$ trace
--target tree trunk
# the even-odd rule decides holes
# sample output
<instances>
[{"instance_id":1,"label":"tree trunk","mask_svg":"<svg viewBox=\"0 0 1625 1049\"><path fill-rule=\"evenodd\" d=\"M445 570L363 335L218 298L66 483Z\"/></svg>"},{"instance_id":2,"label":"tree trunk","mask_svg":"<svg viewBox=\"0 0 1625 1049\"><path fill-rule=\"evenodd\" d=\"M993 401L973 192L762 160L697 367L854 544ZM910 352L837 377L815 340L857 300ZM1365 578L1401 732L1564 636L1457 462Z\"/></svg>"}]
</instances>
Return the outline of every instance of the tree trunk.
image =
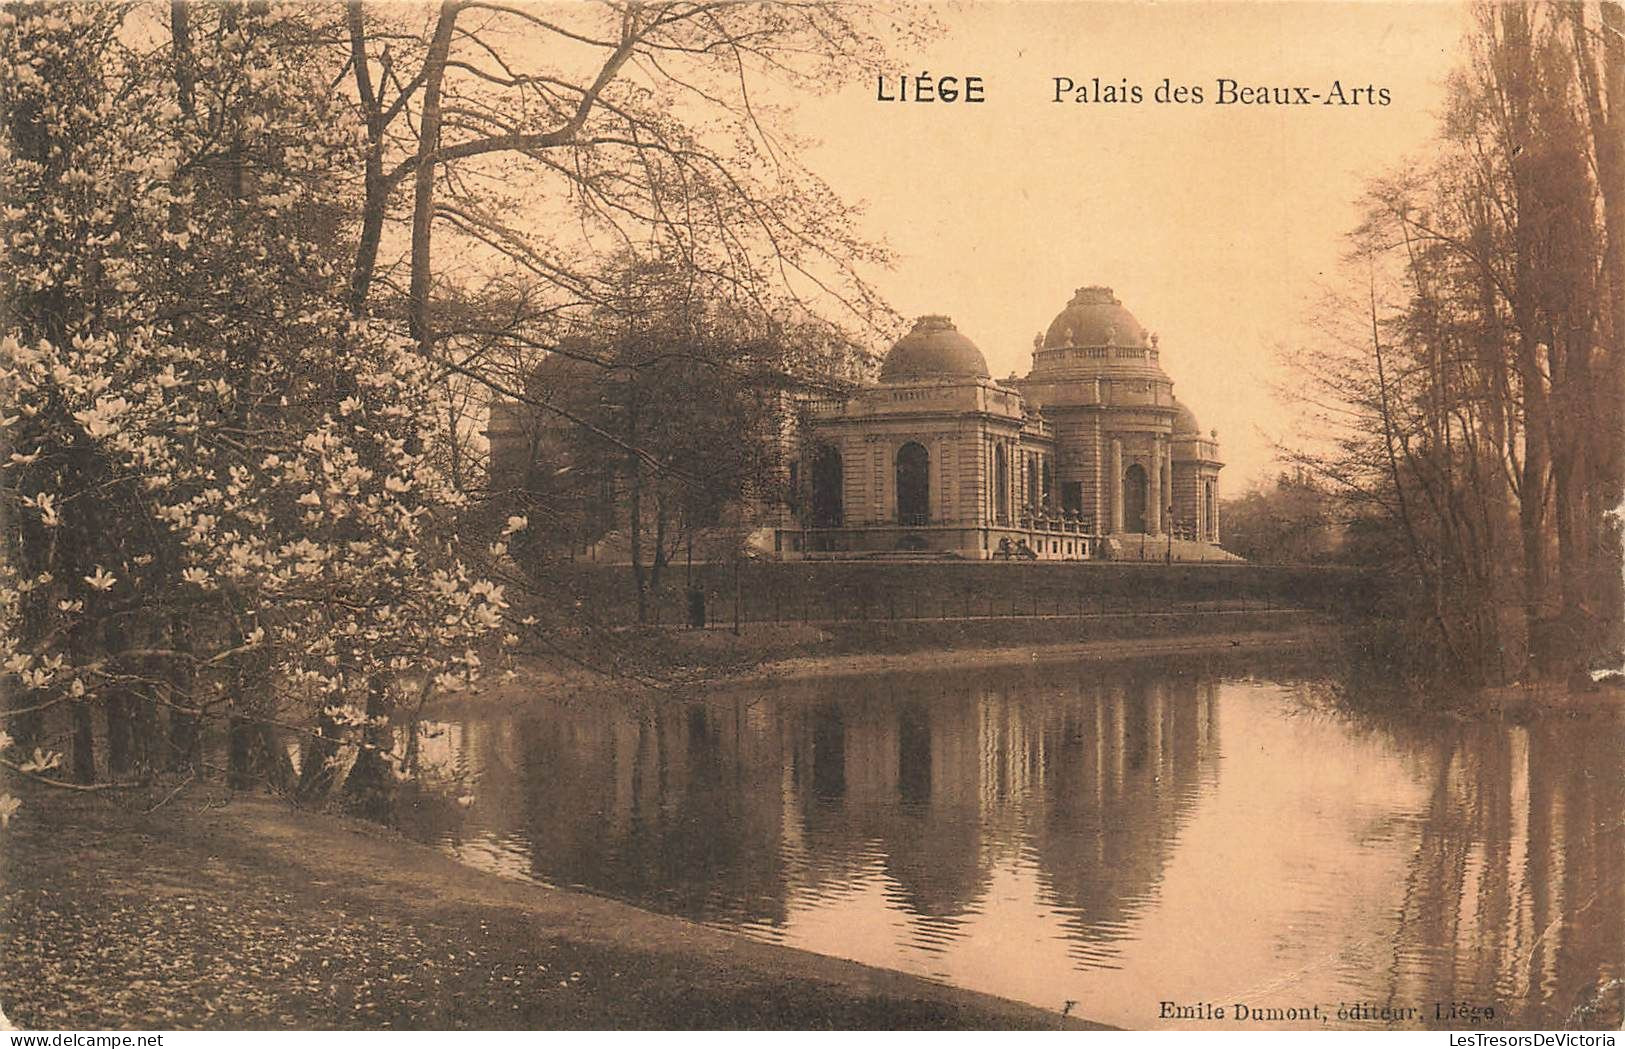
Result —
<instances>
[{"instance_id":1,"label":"tree trunk","mask_svg":"<svg viewBox=\"0 0 1625 1049\"><path fill-rule=\"evenodd\" d=\"M174 58L178 105L183 114L189 117L195 112L195 77L193 53L191 43L190 0L171 0L171 42Z\"/></svg>"},{"instance_id":2,"label":"tree trunk","mask_svg":"<svg viewBox=\"0 0 1625 1049\"><path fill-rule=\"evenodd\" d=\"M227 785L231 790L247 790L253 782L251 765L252 749L255 734L253 723L235 711L230 715L228 724Z\"/></svg>"},{"instance_id":3,"label":"tree trunk","mask_svg":"<svg viewBox=\"0 0 1625 1049\"><path fill-rule=\"evenodd\" d=\"M338 753L342 728L326 714L325 705L315 718L315 736L307 736L301 743L301 760L299 780L296 789L296 797L303 802L319 801L327 796L337 778L337 770L334 763Z\"/></svg>"},{"instance_id":4,"label":"tree trunk","mask_svg":"<svg viewBox=\"0 0 1625 1049\"><path fill-rule=\"evenodd\" d=\"M1536 86L1528 8L1516 3L1492 9L1500 29L1492 64L1495 87L1503 99L1504 115L1497 135L1510 154L1504 158L1510 173L1512 281L1506 295L1517 330L1517 365L1523 397L1524 460L1520 488L1520 528L1523 550L1525 614L1531 670L1537 677L1549 674L1556 651L1549 615L1548 517L1546 511L1552 461L1550 404L1537 317L1535 259L1539 256L1535 215L1537 198L1529 170L1531 145L1537 137L1530 114Z\"/></svg>"},{"instance_id":5,"label":"tree trunk","mask_svg":"<svg viewBox=\"0 0 1625 1049\"><path fill-rule=\"evenodd\" d=\"M106 697L105 706L109 774L112 779L127 779L134 769L136 762L134 734L139 699L129 686L116 680ZM131 671L122 661L122 654L128 647L124 633L116 620L110 620L105 631L105 649L107 657L115 661L116 673L122 677Z\"/></svg>"},{"instance_id":6,"label":"tree trunk","mask_svg":"<svg viewBox=\"0 0 1625 1049\"><path fill-rule=\"evenodd\" d=\"M382 161L384 125L381 100L374 88L366 48L366 33L362 0L349 0L346 9L351 49L351 66L360 102L365 115L368 140L364 172L364 194L358 244L352 271L351 288L351 312L357 319L365 314L384 224L389 188L384 179Z\"/></svg>"},{"instance_id":7,"label":"tree trunk","mask_svg":"<svg viewBox=\"0 0 1625 1049\"><path fill-rule=\"evenodd\" d=\"M94 783L96 776L94 741L94 729L91 705L84 699L73 703L71 710L72 730L72 774L75 782L83 784Z\"/></svg>"},{"instance_id":8,"label":"tree trunk","mask_svg":"<svg viewBox=\"0 0 1625 1049\"><path fill-rule=\"evenodd\" d=\"M4 682L7 706L11 709L21 709L27 712L5 718L0 724L9 734L20 751L26 753L44 744L44 712L35 708L39 702L37 694L21 686L20 679L7 673L0 680ZM34 644L44 633L44 607L40 592L36 591L25 596L22 602L20 635L25 644ZM25 562L24 572L33 567ZM22 548L25 552L29 549L26 542Z\"/></svg>"},{"instance_id":9,"label":"tree trunk","mask_svg":"<svg viewBox=\"0 0 1625 1049\"><path fill-rule=\"evenodd\" d=\"M642 464L635 450L636 432L636 412L629 406L628 415L627 468L629 472L630 495L629 502L629 529L630 559L636 594L638 624L647 623L647 605L646 582L641 546L641 484Z\"/></svg>"},{"instance_id":10,"label":"tree trunk","mask_svg":"<svg viewBox=\"0 0 1625 1049\"><path fill-rule=\"evenodd\" d=\"M135 733L133 727L135 704L130 694L121 689L107 697L107 774L115 779L127 779L135 769Z\"/></svg>"},{"instance_id":11,"label":"tree trunk","mask_svg":"<svg viewBox=\"0 0 1625 1049\"><path fill-rule=\"evenodd\" d=\"M71 777L75 783L92 784L96 778L92 700L87 696L69 700L71 735L70 762ZM68 644L73 664L81 665L87 661L94 640L89 624L82 624L69 631Z\"/></svg>"},{"instance_id":12,"label":"tree trunk","mask_svg":"<svg viewBox=\"0 0 1625 1049\"><path fill-rule=\"evenodd\" d=\"M1525 450L1520 488L1519 523L1523 554L1523 597L1529 661L1536 676L1545 676L1551 661L1551 646L1546 619L1547 576L1545 511L1548 465L1545 449L1544 422L1535 422L1530 416L1532 404L1526 379L1525 396Z\"/></svg>"},{"instance_id":13,"label":"tree trunk","mask_svg":"<svg viewBox=\"0 0 1625 1049\"><path fill-rule=\"evenodd\" d=\"M387 755L390 749L390 731L387 723L381 723L391 715L388 686L380 675L374 675L369 679L366 712L369 722L362 734L363 742L345 784L345 794L349 808L359 816L377 822L388 822L393 814L394 778Z\"/></svg>"},{"instance_id":14,"label":"tree trunk","mask_svg":"<svg viewBox=\"0 0 1625 1049\"><path fill-rule=\"evenodd\" d=\"M134 766L142 778L146 778L161 765L161 750L158 727L159 723L156 700L151 687L144 685L131 696L132 752Z\"/></svg>"},{"instance_id":15,"label":"tree trunk","mask_svg":"<svg viewBox=\"0 0 1625 1049\"><path fill-rule=\"evenodd\" d=\"M425 61L423 105L420 120L418 157L414 175L414 205L411 244L411 265L409 299L411 333L423 355L431 353L433 341L429 321L429 293L431 281L431 239L434 214L434 186L437 167L434 157L439 147L442 120L441 103L444 74L460 5L452 0L443 0L435 31Z\"/></svg>"},{"instance_id":16,"label":"tree trunk","mask_svg":"<svg viewBox=\"0 0 1625 1049\"><path fill-rule=\"evenodd\" d=\"M194 670L189 658L193 650L191 629L183 613L175 613L170 624L170 644L182 657L170 662L166 676L169 695L169 766L172 771L193 768L198 764L200 754L199 718L190 710L195 709L194 684Z\"/></svg>"},{"instance_id":17,"label":"tree trunk","mask_svg":"<svg viewBox=\"0 0 1625 1049\"><path fill-rule=\"evenodd\" d=\"M160 712L163 690L162 677L167 671L167 662L143 657L129 664L129 670L138 680L132 695L132 743L136 768L145 776L166 766L165 749ZM166 647L167 634L161 622L149 620L138 621L140 632L138 639L148 647Z\"/></svg>"},{"instance_id":18,"label":"tree trunk","mask_svg":"<svg viewBox=\"0 0 1625 1049\"><path fill-rule=\"evenodd\" d=\"M655 496L656 504L656 514L653 557L648 588L658 595L664 569L669 561L665 547L668 524L665 494L663 490L657 487Z\"/></svg>"}]
</instances>

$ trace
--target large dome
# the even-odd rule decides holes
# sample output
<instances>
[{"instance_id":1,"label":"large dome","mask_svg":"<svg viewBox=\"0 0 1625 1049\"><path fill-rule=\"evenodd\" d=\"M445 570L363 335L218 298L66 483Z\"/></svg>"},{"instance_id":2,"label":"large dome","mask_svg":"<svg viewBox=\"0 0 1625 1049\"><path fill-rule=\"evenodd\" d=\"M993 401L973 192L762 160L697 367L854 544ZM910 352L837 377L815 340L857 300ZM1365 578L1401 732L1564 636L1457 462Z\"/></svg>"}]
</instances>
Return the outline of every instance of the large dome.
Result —
<instances>
[{"instance_id":1,"label":"large dome","mask_svg":"<svg viewBox=\"0 0 1625 1049\"><path fill-rule=\"evenodd\" d=\"M957 331L948 316L928 315L919 318L910 332L897 342L886 355L880 371L880 381L885 382L901 382L930 379L959 378L990 378L990 373L985 358L973 342Z\"/></svg>"},{"instance_id":2,"label":"large dome","mask_svg":"<svg viewBox=\"0 0 1625 1049\"><path fill-rule=\"evenodd\" d=\"M1078 288L1073 297L1051 324L1043 340L1043 348L1116 346L1123 347L1144 347L1149 345L1147 333L1143 327L1115 296L1110 288L1101 286Z\"/></svg>"}]
</instances>

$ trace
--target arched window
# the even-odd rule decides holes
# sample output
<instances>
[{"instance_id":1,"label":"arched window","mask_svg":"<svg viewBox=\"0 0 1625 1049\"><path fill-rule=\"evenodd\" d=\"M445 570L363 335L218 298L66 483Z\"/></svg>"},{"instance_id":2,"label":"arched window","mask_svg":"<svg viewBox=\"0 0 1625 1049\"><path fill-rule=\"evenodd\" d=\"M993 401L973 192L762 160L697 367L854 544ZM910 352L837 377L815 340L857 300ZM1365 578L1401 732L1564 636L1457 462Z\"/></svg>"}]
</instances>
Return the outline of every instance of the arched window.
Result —
<instances>
[{"instance_id":1,"label":"arched window","mask_svg":"<svg viewBox=\"0 0 1625 1049\"><path fill-rule=\"evenodd\" d=\"M1135 464L1125 469L1123 483L1124 507L1124 530L1129 533L1144 533L1146 529L1146 512L1149 494L1147 473L1141 465Z\"/></svg>"},{"instance_id":2,"label":"arched window","mask_svg":"<svg viewBox=\"0 0 1625 1049\"><path fill-rule=\"evenodd\" d=\"M812 527L839 527L843 522L843 469L841 455L835 447L828 445L819 446L814 456L811 473Z\"/></svg>"},{"instance_id":3,"label":"arched window","mask_svg":"<svg viewBox=\"0 0 1625 1049\"><path fill-rule=\"evenodd\" d=\"M1038 456L1034 453L1029 453L1026 458L1026 505L1029 512L1036 515L1041 507L1041 495L1039 483L1038 464Z\"/></svg>"},{"instance_id":4,"label":"arched window","mask_svg":"<svg viewBox=\"0 0 1625 1049\"><path fill-rule=\"evenodd\" d=\"M907 442L899 449L896 459L896 485L898 522L903 525L923 525L929 520L929 503L930 487L929 456L927 450L918 442Z\"/></svg>"},{"instance_id":5,"label":"arched window","mask_svg":"<svg viewBox=\"0 0 1625 1049\"><path fill-rule=\"evenodd\" d=\"M1218 542L1218 537L1216 523L1216 509L1215 484L1211 479L1205 482L1205 511L1204 530L1206 534L1200 537L1212 542Z\"/></svg>"}]
</instances>

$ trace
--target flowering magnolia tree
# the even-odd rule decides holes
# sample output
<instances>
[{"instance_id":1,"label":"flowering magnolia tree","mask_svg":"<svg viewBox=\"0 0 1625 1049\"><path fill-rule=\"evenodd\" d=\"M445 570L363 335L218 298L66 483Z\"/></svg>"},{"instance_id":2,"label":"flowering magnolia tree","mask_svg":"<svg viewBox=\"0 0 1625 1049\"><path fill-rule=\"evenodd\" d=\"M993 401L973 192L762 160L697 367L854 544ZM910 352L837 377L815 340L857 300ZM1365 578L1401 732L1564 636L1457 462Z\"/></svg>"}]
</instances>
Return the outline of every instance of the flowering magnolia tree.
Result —
<instances>
[{"instance_id":1,"label":"flowering magnolia tree","mask_svg":"<svg viewBox=\"0 0 1625 1049\"><path fill-rule=\"evenodd\" d=\"M326 110L340 103L305 54L303 23L277 9L213 7L173 29L170 47L154 48L123 7L18 5L0 12L0 52L12 68L0 81L0 252L0 406L0 507L6 540L0 567L0 660L5 697L0 765L53 785L96 790L142 782L158 769L198 769L202 726L226 727L229 775L242 782L254 771L314 796L335 782L341 744L360 746L349 782L375 803L398 768L384 727L397 700L470 681L506 625L504 592L460 561L455 529L460 499L428 453L444 443L444 385L412 344L356 316L343 267L331 264L340 216L354 211L357 136ZM296 784L282 742L291 731L306 742ZM97 718L105 719L106 777L96 757ZM18 799L2 795L0 824L17 812Z\"/></svg>"},{"instance_id":2,"label":"flowering magnolia tree","mask_svg":"<svg viewBox=\"0 0 1625 1049\"><path fill-rule=\"evenodd\" d=\"M391 782L386 720L397 703L470 679L510 630L503 589L478 575L534 584L505 561L517 517L501 536L460 505L459 488L483 482L463 448L489 395L514 390L559 337L606 305L600 271L613 252L673 258L766 317L776 288L805 319L831 304L867 325L890 319L858 271L888 257L854 229L851 210L795 160L798 139L771 116L786 92L820 91L887 67L885 40L919 41L929 27L889 2L878 19L851 4L612 1L552 9L458 0L423 9L378 4L0 3L0 665L0 760L15 773L98 791L207 765L206 727L224 728L228 777L241 784L263 775L311 797L326 792L356 745L345 787L373 799ZM297 777L286 753L288 732L304 740ZM621 448L666 475L658 455Z\"/></svg>"}]
</instances>

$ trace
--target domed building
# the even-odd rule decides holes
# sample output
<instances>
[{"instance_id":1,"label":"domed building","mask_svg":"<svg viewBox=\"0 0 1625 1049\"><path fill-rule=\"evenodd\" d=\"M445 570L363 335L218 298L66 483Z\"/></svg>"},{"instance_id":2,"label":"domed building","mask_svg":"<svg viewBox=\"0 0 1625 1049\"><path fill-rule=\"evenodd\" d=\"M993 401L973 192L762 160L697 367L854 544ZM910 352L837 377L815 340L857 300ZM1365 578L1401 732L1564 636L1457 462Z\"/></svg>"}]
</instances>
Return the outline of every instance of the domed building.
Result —
<instances>
[{"instance_id":1,"label":"domed building","mask_svg":"<svg viewBox=\"0 0 1625 1049\"><path fill-rule=\"evenodd\" d=\"M1174 398L1172 382L1161 367L1158 342L1106 287L1081 287L1034 343L1031 371L1023 378L994 381L981 351L944 316L924 316L886 353L877 381L844 399L811 403L799 460L792 469L792 487L803 491L800 526L775 544L786 554L934 551L974 558L1005 556L1042 559L1131 558L1221 559L1217 512L1218 449L1215 433L1203 434L1194 414Z\"/></svg>"}]
</instances>

